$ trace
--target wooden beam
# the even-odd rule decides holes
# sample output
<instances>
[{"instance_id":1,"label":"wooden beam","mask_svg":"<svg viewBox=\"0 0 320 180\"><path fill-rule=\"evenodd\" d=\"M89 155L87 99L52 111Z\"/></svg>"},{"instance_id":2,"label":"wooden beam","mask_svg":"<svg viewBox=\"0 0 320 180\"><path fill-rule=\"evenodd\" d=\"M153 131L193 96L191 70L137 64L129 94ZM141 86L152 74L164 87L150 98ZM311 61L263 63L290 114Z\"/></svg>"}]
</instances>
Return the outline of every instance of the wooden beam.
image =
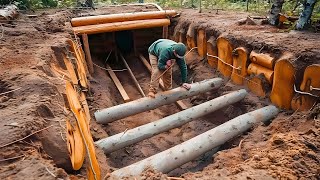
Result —
<instances>
[{"instance_id":1,"label":"wooden beam","mask_svg":"<svg viewBox=\"0 0 320 180\"><path fill-rule=\"evenodd\" d=\"M109 65L106 65L107 70L111 78L116 86L120 93L123 98L124 102L129 102L131 100L126 92L123 87L121 83L117 77L115 73L114 73Z\"/></svg>"},{"instance_id":2,"label":"wooden beam","mask_svg":"<svg viewBox=\"0 0 320 180\"><path fill-rule=\"evenodd\" d=\"M84 47L86 58L87 63L90 74L92 75L94 72L93 64L91 56L89 42L88 43L88 38L87 34L82 34L82 36Z\"/></svg>"},{"instance_id":3,"label":"wooden beam","mask_svg":"<svg viewBox=\"0 0 320 180\"><path fill-rule=\"evenodd\" d=\"M141 87L139 84L139 83L135 77L131 69L127 63L125 59L121 53L120 52L120 57L123 62L125 65L131 77L132 78L135 85L136 86L143 97L147 97L146 96Z\"/></svg>"},{"instance_id":4,"label":"wooden beam","mask_svg":"<svg viewBox=\"0 0 320 180\"><path fill-rule=\"evenodd\" d=\"M151 66L147 60L142 54L138 53L139 58L151 74L152 69ZM188 109L188 106L184 104L180 99L179 101L177 101L175 102L179 109L182 110ZM165 88L164 89L164 84L162 80L163 79L159 79L160 88L164 90Z\"/></svg>"}]
</instances>

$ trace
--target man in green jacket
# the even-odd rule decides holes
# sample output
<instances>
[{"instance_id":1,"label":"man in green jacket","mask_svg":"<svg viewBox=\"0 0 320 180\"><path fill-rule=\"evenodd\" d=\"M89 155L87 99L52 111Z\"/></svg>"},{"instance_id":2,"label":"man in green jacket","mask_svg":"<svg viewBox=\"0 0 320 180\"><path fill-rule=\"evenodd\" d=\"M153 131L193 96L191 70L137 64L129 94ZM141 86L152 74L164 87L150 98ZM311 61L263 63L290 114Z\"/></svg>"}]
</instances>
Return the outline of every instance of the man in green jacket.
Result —
<instances>
[{"instance_id":1,"label":"man in green jacket","mask_svg":"<svg viewBox=\"0 0 320 180\"><path fill-rule=\"evenodd\" d=\"M168 90L172 88L172 67L174 64L174 59L178 65L180 69L181 74L182 86L183 87L188 90L191 88L191 85L187 83L187 66L185 61L184 56L186 52L186 46L182 43L177 43L171 40L165 39L159 39L152 44L148 49L150 62L151 63L152 71L151 79L148 96L154 98L158 88L159 84L159 79L161 75L163 80L165 90Z\"/></svg>"}]
</instances>

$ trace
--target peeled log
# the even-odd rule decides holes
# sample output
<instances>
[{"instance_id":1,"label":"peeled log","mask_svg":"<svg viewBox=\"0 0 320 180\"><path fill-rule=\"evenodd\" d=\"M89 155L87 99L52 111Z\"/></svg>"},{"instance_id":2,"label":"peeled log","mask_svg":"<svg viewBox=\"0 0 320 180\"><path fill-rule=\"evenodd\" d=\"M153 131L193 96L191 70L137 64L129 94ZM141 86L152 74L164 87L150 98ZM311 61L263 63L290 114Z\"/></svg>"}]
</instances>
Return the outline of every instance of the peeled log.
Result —
<instances>
[{"instance_id":1,"label":"peeled log","mask_svg":"<svg viewBox=\"0 0 320 180\"><path fill-rule=\"evenodd\" d=\"M200 57L204 58L206 57L207 49L206 45L207 45L206 33L205 29L200 29L198 30L197 45L198 49L198 53Z\"/></svg>"},{"instance_id":2,"label":"peeled log","mask_svg":"<svg viewBox=\"0 0 320 180\"><path fill-rule=\"evenodd\" d=\"M272 89L270 96L271 101L280 108L289 109L291 108L291 101L294 95L294 81L295 69L293 65L287 60L289 59L283 58L285 59L278 60L275 65L274 72L274 78L273 82Z\"/></svg>"},{"instance_id":3,"label":"peeled log","mask_svg":"<svg viewBox=\"0 0 320 180\"><path fill-rule=\"evenodd\" d=\"M146 168L150 168L154 169L163 173L167 173L176 168L194 159L210 150L220 146L229 140L237 136L251 128L255 124L268 121L277 115L279 111L275 106L270 105L266 107L244 114L233 119L229 121L191 139L185 142L138 162L128 166L115 171L111 173L111 177L120 178L128 176L132 176L141 174Z\"/></svg>"},{"instance_id":4,"label":"peeled log","mask_svg":"<svg viewBox=\"0 0 320 180\"><path fill-rule=\"evenodd\" d=\"M271 70L259 65L255 64L256 63L252 63L248 66L248 70L247 71L249 75L254 74L256 75L263 74L271 85L273 81L274 71Z\"/></svg>"},{"instance_id":5,"label":"peeled log","mask_svg":"<svg viewBox=\"0 0 320 180\"><path fill-rule=\"evenodd\" d=\"M97 121L99 123L105 124L123 118L140 113L146 111L154 109L163 105L169 104L179 100L184 99L196 95L212 90L216 89L220 87L222 83L222 78L215 78L207 80L191 84L191 89L187 90L181 87L176 88L171 90L159 93L156 94L155 98L146 97L133 101L115 106L97 111L94 114Z\"/></svg>"},{"instance_id":6,"label":"peeled log","mask_svg":"<svg viewBox=\"0 0 320 180\"><path fill-rule=\"evenodd\" d=\"M155 135L183 125L195 119L213 112L226 106L237 102L243 99L247 94L246 90L242 89L219 97L201 104L177 113L166 117L157 121L146 124L127 131L124 133L122 132L117 134L100 140L94 143L104 150L105 153L110 153L117 150L151 137Z\"/></svg>"},{"instance_id":7,"label":"peeled log","mask_svg":"<svg viewBox=\"0 0 320 180\"><path fill-rule=\"evenodd\" d=\"M216 38L213 36L211 36L207 42L207 53L212 56L207 56L208 62L209 65L214 68L217 68L218 64L218 59L214 57L211 57L214 56L218 56L218 51L216 42Z\"/></svg>"},{"instance_id":8,"label":"peeled log","mask_svg":"<svg viewBox=\"0 0 320 180\"><path fill-rule=\"evenodd\" d=\"M319 95L320 92L316 90L311 90L311 86L314 88L319 88L320 86L320 82L318 78L320 77L320 64L312 64L305 69L302 83L301 84L300 89L301 91L310 93L316 95L320 96ZM296 94L291 103L292 109L296 110L298 109L302 111L304 111L308 110L316 103L317 99L316 97L313 97L309 95L297 94Z\"/></svg>"},{"instance_id":9,"label":"peeled log","mask_svg":"<svg viewBox=\"0 0 320 180\"><path fill-rule=\"evenodd\" d=\"M132 21L118 22L103 24L74 27L73 30L76 34L95 34L109 32L120 31L129 30L140 29L158 27L166 26L170 25L170 20L168 19L153 19L149 20L140 20Z\"/></svg>"},{"instance_id":10,"label":"peeled log","mask_svg":"<svg viewBox=\"0 0 320 180\"><path fill-rule=\"evenodd\" d=\"M196 37L195 30L195 26L194 24L190 24L187 32L187 46L190 50L191 49L197 46L196 43Z\"/></svg>"},{"instance_id":11,"label":"peeled log","mask_svg":"<svg viewBox=\"0 0 320 180\"><path fill-rule=\"evenodd\" d=\"M233 61L232 55L233 47L231 43L225 38L223 37L219 37L217 40L218 56L221 60L218 61L218 69L224 76L229 77L231 76L233 68L227 65L227 64L232 65ZM221 61L223 60L224 62Z\"/></svg>"},{"instance_id":12,"label":"peeled log","mask_svg":"<svg viewBox=\"0 0 320 180\"><path fill-rule=\"evenodd\" d=\"M274 68L275 62L276 62L274 58L269 54L257 53L253 51L250 54L250 60L254 63L262 66L271 70L275 69Z\"/></svg>"},{"instance_id":13,"label":"peeled log","mask_svg":"<svg viewBox=\"0 0 320 180\"><path fill-rule=\"evenodd\" d=\"M233 58L233 65L234 67L238 67L242 68L240 70L233 68L233 70L231 76L232 81L236 84L241 85L244 83L244 80L247 75L247 66L248 54L246 49L242 47L241 47L234 49Z\"/></svg>"},{"instance_id":14,"label":"peeled log","mask_svg":"<svg viewBox=\"0 0 320 180\"><path fill-rule=\"evenodd\" d=\"M132 21L137 20L159 19L165 18L167 18L165 17L176 15L176 11L172 10L164 10L166 11L161 11L141 12L127 13L113 14L105 15L91 16L72 18L71 20L72 27L83 26L98 24L102 24L116 22Z\"/></svg>"}]
</instances>

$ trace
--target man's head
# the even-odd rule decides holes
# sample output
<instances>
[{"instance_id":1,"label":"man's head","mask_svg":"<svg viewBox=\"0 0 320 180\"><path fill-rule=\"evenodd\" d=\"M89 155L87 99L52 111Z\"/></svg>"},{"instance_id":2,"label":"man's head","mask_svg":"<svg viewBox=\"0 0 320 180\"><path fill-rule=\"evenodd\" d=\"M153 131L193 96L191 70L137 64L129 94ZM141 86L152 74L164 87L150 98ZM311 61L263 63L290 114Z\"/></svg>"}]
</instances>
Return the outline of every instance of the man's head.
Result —
<instances>
[{"instance_id":1,"label":"man's head","mask_svg":"<svg viewBox=\"0 0 320 180\"><path fill-rule=\"evenodd\" d=\"M181 59L182 57L183 59L186 52L186 46L182 43L178 43L174 45L173 46L173 50L176 57Z\"/></svg>"}]
</instances>

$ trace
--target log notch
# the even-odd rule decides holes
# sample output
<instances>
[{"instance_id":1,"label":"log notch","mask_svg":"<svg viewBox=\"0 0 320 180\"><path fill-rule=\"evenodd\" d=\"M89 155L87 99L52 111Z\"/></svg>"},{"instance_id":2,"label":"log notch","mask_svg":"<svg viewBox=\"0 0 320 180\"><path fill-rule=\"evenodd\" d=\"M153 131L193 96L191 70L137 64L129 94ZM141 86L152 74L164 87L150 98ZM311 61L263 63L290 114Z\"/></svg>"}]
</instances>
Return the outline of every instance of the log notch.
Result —
<instances>
[{"instance_id":1,"label":"log notch","mask_svg":"<svg viewBox=\"0 0 320 180\"><path fill-rule=\"evenodd\" d=\"M202 154L223 144L227 141L235 137L251 128L255 124L268 121L277 115L279 111L276 107L271 105L242 115L235 118L223 124L178 145L138 162L128 166L115 171L111 173L111 177L118 179L128 176L133 176L138 175L143 172L146 168L150 168L154 169L163 173L167 173L176 168L196 158Z\"/></svg>"},{"instance_id":2,"label":"log notch","mask_svg":"<svg viewBox=\"0 0 320 180\"><path fill-rule=\"evenodd\" d=\"M318 96L320 95L320 91L318 90L314 90L314 88L319 88L320 86L320 82L318 78L320 77L320 64L312 64L305 69L302 84L301 82L300 90L304 92L312 94ZM291 103L292 109L296 110L307 111L305 110L310 110L314 104L315 103L317 102L317 98L310 95L296 94L295 94L294 98L293 98Z\"/></svg>"},{"instance_id":3,"label":"log notch","mask_svg":"<svg viewBox=\"0 0 320 180\"><path fill-rule=\"evenodd\" d=\"M275 58L271 57L271 55L270 54L258 53L254 52L256 51L251 51L250 56L251 63L252 62L256 64L260 65L269 69L272 70L274 69L275 61L276 63Z\"/></svg>"},{"instance_id":4,"label":"log notch","mask_svg":"<svg viewBox=\"0 0 320 180\"><path fill-rule=\"evenodd\" d=\"M138 20L134 21L116 22L104 24L92 25L73 27L73 31L77 34L95 34L108 32L121 31L127 30L142 29L157 27L161 27L170 25L170 20L168 19L153 19L149 20Z\"/></svg>"},{"instance_id":5,"label":"log notch","mask_svg":"<svg viewBox=\"0 0 320 180\"><path fill-rule=\"evenodd\" d=\"M233 68L232 75L231 73L231 78L234 83L239 85L243 85L245 77L247 76L247 68L248 54L246 49L242 47L239 47L235 49L232 54L233 56L233 66L237 68L241 68L240 70Z\"/></svg>"},{"instance_id":6,"label":"log notch","mask_svg":"<svg viewBox=\"0 0 320 180\"><path fill-rule=\"evenodd\" d=\"M273 71L269 69L254 63L251 63L248 67L247 71L249 75L253 74L256 75L263 74L270 84L272 84L273 81L274 71Z\"/></svg>"},{"instance_id":7,"label":"log notch","mask_svg":"<svg viewBox=\"0 0 320 180\"><path fill-rule=\"evenodd\" d=\"M176 12L173 10L164 10L166 11L161 11L141 12L128 13L114 14L105 15L91 16L72 18L71 20L72 27L83 26L98 24L102 24L116 22L132 21L137 20L158 19L160 19L176 15Z\"/></svg>"},{"instance_id":8,"label":"log notch","mask_svg":"<svg viewBox=\"0 0 320 180\"><path fill-rule=\"evenodd\" d=\"M290 59L292 58L290 54L286 54L278 60L275 65L274 72L274 77L273 81L272 90L270 96L271 101L280 108L289 109L291 108L291 101L294 95L294 81L295 81L294 77L295 73L295 69L293 65L291 64Z\"/></svg>"},{"instance_id":9,"label":"log notch","mask_svg":"<svg viewBox=\"0 0 320 180\"><path fill-rule=\"evenodd\" d=\"M198 49L198 53L201 58L205 58L206 56L207 51L207 47L206 47L207 45L206 32L204 28L200 28L202 29L198 29L197 44Z\"/></svg>"},{"instance_id":10,"label":"log notch","mask_svg":"<svg viewBox=\"0 0 320 180\"><path fill-rule=\"evenodd\" d=\"M243 99L248 93L243 89L242 89L214 99L188 109L166 117L162 119L143 125L127 131L125 134L122 132L117 134L100 140L95 143L103 149L105 153L110 153L117 150L151 137L155 135L171 129L179 127L195 119L213 112L226 106L237 102Z\"/></svg>"},{"instance_id":11,"label":"log notch","mask_svg":"<svg viewBox=\"0 0 320 180\"><path fill-rule=\"evenodd\" d=\"M223 36L219 36L217 40L218 56L220 59L218 62L218 70L226 77L230 77L232 73L233 68L231 67L233 62L232 54L233 48L232 44L224 37Z\"/></svg>"},{"instance_id":12,"label":"log notch","mask_svg":"<svg viewBox=\"0 0 320 180\"><path fill-rule=\"evenodd\" d=\"M197 37L196 32L196 25L194 24L190 24L187 32L187 46L190 50L191 49L197 46L196 41L197 43L196 35Z\"/></svg>"},{"instance_id":13,"label":"log notch","mask_svg":"<svg viewBox=\"0 0 320 180\"><path fill-rule=\"evenodd\" d=\"M192 84L190 90L187 90L181 87L176 88L171 90L159 93L156 94L155 98L146 97L127 103L100 110L95 112L95 117L98 123L105 124L126 117L146 111L168 104L172 103L178 100L184 99L195 95L219 88L222 83L222 78L213 78L215 79L210 79L195 83Z\"/></svg>"},{"instance_id":14,"label":"log notch","mask_svg":"<svg viewBox=\"0 0 320 180\"><path fill-rule=\"evenodd\" d=\"M207 42L207 54L208 52L207 60L208 58L208 63L211 67L216 68L218 67L218 59L214 57L211 57L214 56L218 56L218 50L216 42L216 38L213 36L211 36ZM212 56L208 56L211 55L212 55Z\"/></svg>"}]
</instances>

